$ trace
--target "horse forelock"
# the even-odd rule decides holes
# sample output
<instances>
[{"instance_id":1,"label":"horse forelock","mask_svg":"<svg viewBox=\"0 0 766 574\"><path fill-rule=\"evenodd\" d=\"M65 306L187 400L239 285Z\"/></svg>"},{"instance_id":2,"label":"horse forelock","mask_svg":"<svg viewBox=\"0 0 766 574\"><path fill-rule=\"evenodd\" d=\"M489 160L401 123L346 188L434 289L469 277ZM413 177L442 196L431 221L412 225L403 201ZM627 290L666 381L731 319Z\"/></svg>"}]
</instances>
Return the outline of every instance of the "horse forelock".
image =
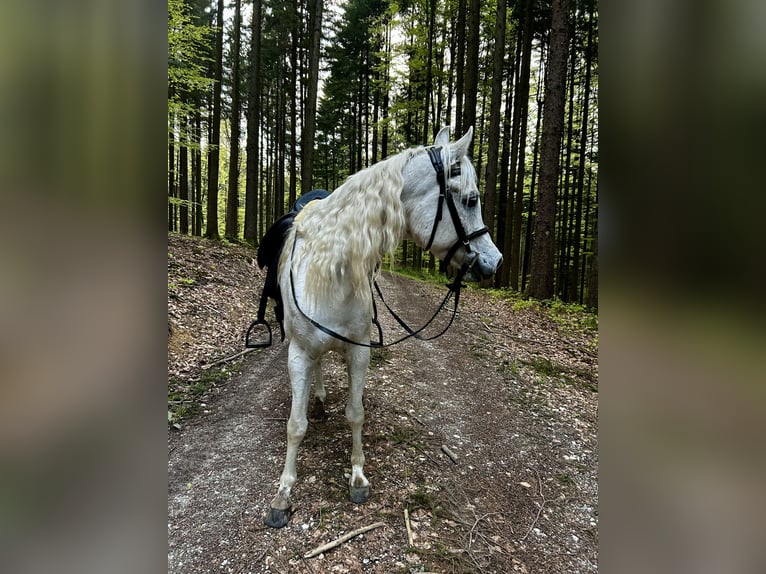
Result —
<instances>
[{"instance_id":1,"label":"horse forelock","mask_svg":"<svg viewBox=\"0 0 766 574\"><path fill-rule=\"evenodd\" d=\"M408 150L377 163L351 176L327 198L317 203L295 224L284 251L291 250L295 235L302 240L296 247L291 265L294 269L305 267L305 295L315 300L331 298L343 284L350 285L355 295L362 297L370 297L370 282L383 256L394 251L403 232L405 219L401 196L403 182L402 169L411 155Z\"/></svg>"}]
</instances>

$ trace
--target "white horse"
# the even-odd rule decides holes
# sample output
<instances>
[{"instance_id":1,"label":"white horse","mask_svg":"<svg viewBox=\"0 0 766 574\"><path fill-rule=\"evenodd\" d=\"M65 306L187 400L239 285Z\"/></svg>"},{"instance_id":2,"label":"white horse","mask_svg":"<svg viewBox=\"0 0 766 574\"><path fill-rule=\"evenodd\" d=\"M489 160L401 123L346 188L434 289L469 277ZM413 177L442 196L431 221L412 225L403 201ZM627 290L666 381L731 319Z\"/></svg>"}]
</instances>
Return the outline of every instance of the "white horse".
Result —
<instances>
[{"instance_id":1,"label":"white horse","mask_svg":"<svg viewBox=\"0 0 766 574\"><path fill-rule=\"evenodd\" d=\"M492 241L482 220L475 170L468 155L473 133L473 127L458 141L450 143L446 126L437 134L433 146L413 148L388 158L351 176L327 198L306 206L296 219L286 239L279 265L279 280L285 308L285 333L289 341L288 365L292 394L292 405L287 427L287 451L278 491L264 520L268 526L278 528L287 524L292 511L291 490L296 480L296 453L308 427L307 412L312 378L316 379L315 402L321 409L326 395L321 376L321 357L331 349L342 353L348 366L349 397L345 412L352 431L350 498L355 503L365 503L369 497L370 486L363 470L365 460L362 448L363 393L370 356L369 346L372 311L371 284L385 254L392 253L402 239L410 239L453 267L466 271L470 266L469 279L490 277L502 263L502 256ZM442 208L446 199L449 215L444 217Z\"/></svg>"}]
</instances>

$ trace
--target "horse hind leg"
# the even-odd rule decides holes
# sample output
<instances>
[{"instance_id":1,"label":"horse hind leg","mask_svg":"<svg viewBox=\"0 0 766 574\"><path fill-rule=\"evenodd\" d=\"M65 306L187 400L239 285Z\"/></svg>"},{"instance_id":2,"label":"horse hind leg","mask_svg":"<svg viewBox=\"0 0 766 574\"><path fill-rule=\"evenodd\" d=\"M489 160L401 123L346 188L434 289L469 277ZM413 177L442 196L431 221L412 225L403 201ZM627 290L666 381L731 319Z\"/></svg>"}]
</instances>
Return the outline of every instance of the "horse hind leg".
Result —
<instances>
[{"instance_id":1,"label":"horse hind leg","mask_svg":"<svg viewBox=\"0 0 766 574\"><path fill-rule=\"evenodd\" d=\"M298 447L305 435L308 426L307 411L311 374L314 369L314 363L295 345L291 343L288 353L288 366L292 392L292 399L290 416L287 425L287 451L277 494L272 501L268 512L264 519L266 525L275 528L281 528L287 524L292 513L291 490L297 478L296 463Z\"/></svg>"},{"instance_id":2,"label":"horse hind leg","mask_svg":"<svg viewBox=\"0 0 766 574\"><path fill-rule=\"evenodd\" d=\"M326 398L326 389L324 385L321 360L318 360L314 368L315 383L314 386L314 398L311 409L311 420L325 420L327 416L324 406Z\"/></svg>"},{"instance_id":3,"label":"horse hind leg","mask_svg":"<svg viewBox=\"0 0 766 574\"><path fill-rule=\"evenodd\" d=\"M365 503L370 497L370 484L363 471L365 459L362 446L362 428L364 420L363 394L367 369L369 364L370 352L368 348L360 347L348 348L347 355L347 362L349 381L349 398L345 413L352 432L352 453L351 458L352 472L349 484L349 493L351 501L357 504Z\"/></svg>"}]
</instances>

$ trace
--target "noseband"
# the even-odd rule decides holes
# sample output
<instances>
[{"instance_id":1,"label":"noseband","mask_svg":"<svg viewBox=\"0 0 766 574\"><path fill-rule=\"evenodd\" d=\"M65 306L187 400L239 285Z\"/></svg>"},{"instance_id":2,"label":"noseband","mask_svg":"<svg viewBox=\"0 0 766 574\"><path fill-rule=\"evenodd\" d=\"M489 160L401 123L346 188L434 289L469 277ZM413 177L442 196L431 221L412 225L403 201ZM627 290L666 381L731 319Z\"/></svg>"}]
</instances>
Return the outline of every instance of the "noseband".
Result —
<instances>
[{"instance_id":1,"label":"noseband","mask_svg":"<svg viewBox=\"0 0 766 574\"><path fill-rule=\"evenodd\" d=\"M443 206L446 198L447 205L458 239L448 251L443 261L445 267L449 265L450 260L461 246L465 248L468 258L467 262L463 266L466 271L475 262L477 255L471 250L470 241L490 231L486 226L467 235L458 213L451 193L447 193L446 184L445 170L441 155L441 146L426 148L435 171L440 190L436 215L429 240L424 250L429 250L433 243L438 225L442 218ZM461 174L461 167L457 164L450 167L450 178Z\"/></svg>"}]
</instances>

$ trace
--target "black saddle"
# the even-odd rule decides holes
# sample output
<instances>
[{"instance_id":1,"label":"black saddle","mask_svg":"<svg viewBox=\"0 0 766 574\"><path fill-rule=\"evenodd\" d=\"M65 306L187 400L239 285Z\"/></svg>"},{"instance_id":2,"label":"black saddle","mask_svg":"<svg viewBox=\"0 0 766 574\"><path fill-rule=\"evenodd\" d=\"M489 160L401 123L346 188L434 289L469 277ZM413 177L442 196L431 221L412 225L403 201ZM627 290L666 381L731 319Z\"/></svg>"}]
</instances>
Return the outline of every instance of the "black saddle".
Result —
<instances>
[{"instance_id":1,"label":"black saddle","mask_svg":"<svg viewBox=\"0 0 766 574\"><path fill-rule=\"evenodd\" d=\"M304 194L294 203L289 212L278 219L265 233L258 248L257 261L259 268L267 268L266 277L261 295L257 318L248 329L245 340L245 348L261 348L272 345L271 327L265 319L265 315L269 297L275 301L275 314L280 326L281 340L284 341L284 330L283 326L284 310L277 272L279 261L286 237L298 213L311 201L325 199L330 193L323 189L316 189ZM256 341L251 340L255 330L260 325L264 325L268 333L268 339Z\"/></svg>"}]
</instances>

